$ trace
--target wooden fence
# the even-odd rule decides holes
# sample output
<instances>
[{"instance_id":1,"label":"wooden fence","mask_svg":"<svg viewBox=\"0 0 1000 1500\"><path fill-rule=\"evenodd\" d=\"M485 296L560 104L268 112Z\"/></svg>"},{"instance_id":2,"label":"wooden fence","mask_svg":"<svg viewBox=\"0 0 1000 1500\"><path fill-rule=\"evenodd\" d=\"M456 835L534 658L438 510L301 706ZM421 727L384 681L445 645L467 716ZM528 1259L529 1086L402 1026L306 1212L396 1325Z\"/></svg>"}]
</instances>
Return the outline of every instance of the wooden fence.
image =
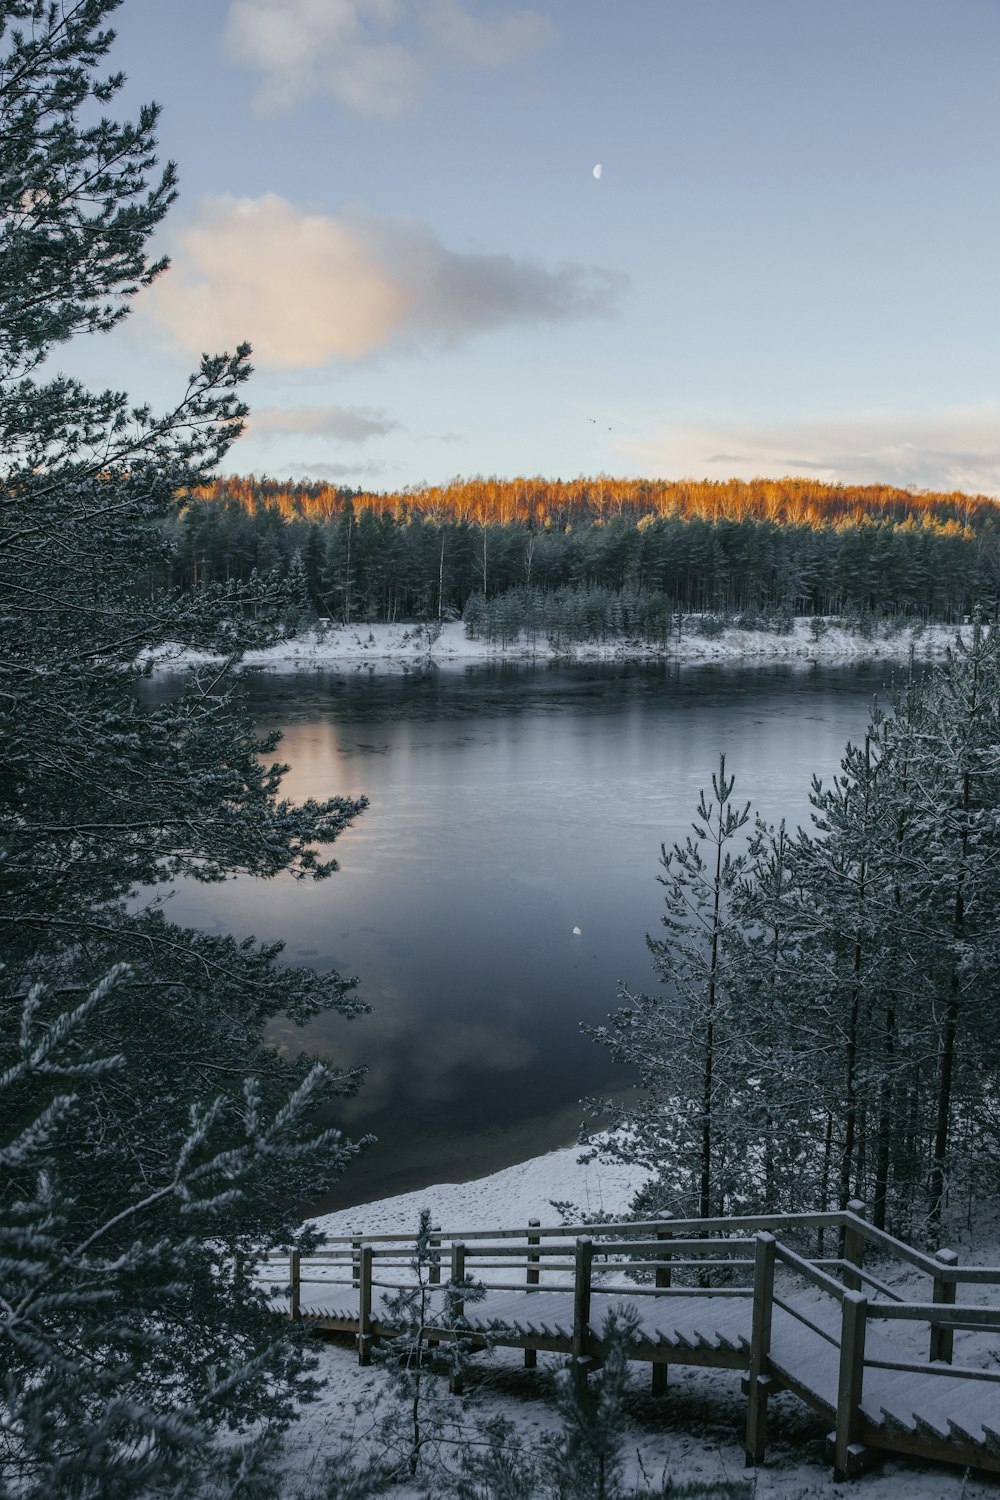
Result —
<instances>
[{"instance_id":1,"label":"wooden fence","mask_svg":"<svg viewBox=\"0 0 1000 1500\"><path fill-rule=\"evenodd\" d=\"M290 1317L356 1335L361 1364L368 1363L375 1339L395 1336L393 1327L376 1309L376 1296L425 1281L431 1297L443 1291L442 1268L447 1266L453 1288L470 1275L487 1290L485 1305L453 1305L453 1326L434 1324L433 1337L487 1341L488 1322L502 1314L504 1333L489 1340L523 1348L526 1366L534 1366L539 1349L565 1354L580 1387L603 1357L600 1311L622 1302L635 1310L639 1325L629 1356L651 1364L653 1392L664 1395L671 1362L745 1370L747 1464L764 1460L769 1395L786 1388L831 1420L830 1454L837 1477L853 1477L880 1451L903 1452L1000 1471L1000 1370L955 1362L955 1333L1000 1336L1000 1269L962 1265L951 1249L929 1255L868 1224L858 1202L845 1212L550 1226L532 1220L523 1228L434 1232L424 1265L416 1266L414 1236L391 1234L332 1236L307 1257L292 1251L287 1262L287 1309ZM893 1264L926 1280L927 1298L910 1301L890 1280ZM926 1325L925 1354L901 1347L892 1334ZM957 1300L961 1286L993 1291L992 1306ZM806 1253L810 1238L836 1240L836 1255ZM871 1332L874 1324L887 1326L889 1338Z\"/></svg>"}]
</instances>

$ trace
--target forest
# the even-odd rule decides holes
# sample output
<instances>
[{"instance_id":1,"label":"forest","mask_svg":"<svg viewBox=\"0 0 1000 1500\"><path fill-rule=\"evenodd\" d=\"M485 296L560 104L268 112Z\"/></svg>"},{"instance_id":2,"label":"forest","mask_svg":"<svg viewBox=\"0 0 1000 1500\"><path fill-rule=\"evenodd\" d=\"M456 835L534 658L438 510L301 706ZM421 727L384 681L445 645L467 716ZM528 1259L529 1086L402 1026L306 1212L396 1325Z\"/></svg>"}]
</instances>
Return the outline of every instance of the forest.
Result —
<instances>
[{"instance_id":1,"label":"forest","mask_svg":"<svg viewBox=\"0 0 1000 1500\"><path fill-rule=\"evenodd\" d=\"M540 596L589 596L596 630L622 629L612 605L617 600L640 635L657 636L670 612L715 613L768 625L800 615L957 622L974 613L994 619L1000 607L1000 509L984 496L914 494L881 486L848 488L795 479L717 483L582 480L566 483L531 480L457 482L449 488L376 495L316 485L284 485L252 477L224 479L192 489L165 529L164 562L153 583L187 591L276 573L290 582L304 617L349 623L469 618L472 629L491 629L496 612L525 628L539 628Z\"/></svg>"},{"instance_id":2,"label":"forest","mask_svg":"<svg viewBox=\"0 0 1000 1500\"><path fill-rule=\"evenodd\" d=\"M1000 1157L1000 1062L995 1041L1000 881L1000 632L976 628L931 675L906 682L892 701L874 710L862 741L846 747L837 775L812 785L813 827L794 831L755 820L723 758L696 808L688 838L661 851L662 924L646 941L659 987L646 993L621 992L618 1012L590 1034L640 1079L646 1092L639 1104L595 1103L603 1120L625 1127L609 1148L623 1159L647 1164L654 1175L641 1200L698 1216L823 1205L843 1209L852 1198L870 1204L874 1224L901 1236L936 1239L947 1210L971 1223L974 1202L994 1194Z\"/></svg>"}]
</instances>

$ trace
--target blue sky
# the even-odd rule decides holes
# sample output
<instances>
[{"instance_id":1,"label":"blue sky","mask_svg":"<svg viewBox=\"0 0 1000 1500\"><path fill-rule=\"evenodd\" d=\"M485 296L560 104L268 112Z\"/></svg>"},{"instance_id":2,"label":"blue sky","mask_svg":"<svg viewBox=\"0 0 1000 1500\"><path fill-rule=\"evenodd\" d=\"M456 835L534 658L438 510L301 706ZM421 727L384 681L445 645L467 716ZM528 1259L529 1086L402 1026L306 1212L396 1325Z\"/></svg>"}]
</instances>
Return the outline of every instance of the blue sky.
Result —
<instances>
[{"instance_id":1,"label":"blue sky","mask_svg":"<svg viewBox=\"0 0 1000 1500\"><path fill-rule=\"evenodd\" d=\"M789 473L1000 493L1000 172L1000 0L513 0L124 0L114 58L129 74L125 102L160 101L162 152L179 163L182 193L160 236L174 264L119 332L66 353L66 367L149 400L170 402L197 354L249 340L255 347L251 429L229 456L229 469L394 488L474 474L742 476Z\"/></svg>"}]
</instances>

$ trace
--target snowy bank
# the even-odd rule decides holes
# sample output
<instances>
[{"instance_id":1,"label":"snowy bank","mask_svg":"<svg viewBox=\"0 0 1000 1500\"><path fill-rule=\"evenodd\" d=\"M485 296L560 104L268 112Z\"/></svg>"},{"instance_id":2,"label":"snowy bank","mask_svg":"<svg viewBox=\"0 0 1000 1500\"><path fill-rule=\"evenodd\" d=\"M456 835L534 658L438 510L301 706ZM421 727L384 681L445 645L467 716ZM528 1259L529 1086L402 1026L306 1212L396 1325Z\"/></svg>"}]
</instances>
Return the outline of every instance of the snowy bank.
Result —
<instances>
[{"instance_id":1,"label":"snowy bank","mask_svg":"<svg viewBox=\"0 0 1000 1500\"><path fill-rule=\"evenodd\" d=\"M623 1213L649 1174L634 1165L596 1161L581 1165L579 1144L556 1150L473 1181L443 1184L344 1209L314 1219L315 1225L328 1235L391 1232L414 1233L421 1208L428 1207L434 1223L453 1231L525 1225L535 1217L550 1225L559 1221L551 1202L572 1202L584 1216Z\"/></svg>"},{"instance_id":2,"label":"snowy bank","mask_svg":"<svg viewBox=\"0 0 1000 1500\"><path fill-rule=\"evenodd\" d=\"M756 662L822 662L833 664L855 661L926 659L938 658L955 642L956 628L941 624L900 631L880 631L866 637L834 623L815 628L813 621L802 616L784 633L729 626L710 636L689 631L660 645L624 637L557 646L539 637L532 642L523 637L505 646L467 637L462 621L450 622L440 627L416 624L331 625L314 629L262 650L248 651L240 664L245 668L284 671L303 669L373 670L401 673L433 667L443 668L504 661L537 662L582 662L664 660L695 663ZM169 643L142 653L138 661L160 670L174 670L223 660L220 656Z\"/></svg>"}]
</instances>

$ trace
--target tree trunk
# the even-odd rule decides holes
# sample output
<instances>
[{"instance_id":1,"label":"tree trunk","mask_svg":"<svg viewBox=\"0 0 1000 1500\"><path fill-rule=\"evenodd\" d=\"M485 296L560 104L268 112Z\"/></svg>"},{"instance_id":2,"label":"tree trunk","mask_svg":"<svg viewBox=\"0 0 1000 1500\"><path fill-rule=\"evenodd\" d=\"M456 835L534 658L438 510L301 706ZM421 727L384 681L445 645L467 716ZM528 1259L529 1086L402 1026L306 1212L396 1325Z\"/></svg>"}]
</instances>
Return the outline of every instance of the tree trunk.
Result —
<instances>
[{"instance_id":1,"label":"tree trunk","mask_svg":"<svg viewBox=\"0 0 1000 1500\"><path fill-rule=\"evenodd\" d=\"M942 1218L949 1136L954 1065L960 998L960 982L956 957L952 958L948 1003L941 1046L938 1081L934 1152L929 1182L930 1211L929 1220L932 1227L939 1228ZM953 913L953 934L956 946L961 939L964 931L966 865L968 850L968 816L970 808L970 774L966 767L962 780L962 796L961 857L958 873Z\"/></svg>"}]
</instances>

